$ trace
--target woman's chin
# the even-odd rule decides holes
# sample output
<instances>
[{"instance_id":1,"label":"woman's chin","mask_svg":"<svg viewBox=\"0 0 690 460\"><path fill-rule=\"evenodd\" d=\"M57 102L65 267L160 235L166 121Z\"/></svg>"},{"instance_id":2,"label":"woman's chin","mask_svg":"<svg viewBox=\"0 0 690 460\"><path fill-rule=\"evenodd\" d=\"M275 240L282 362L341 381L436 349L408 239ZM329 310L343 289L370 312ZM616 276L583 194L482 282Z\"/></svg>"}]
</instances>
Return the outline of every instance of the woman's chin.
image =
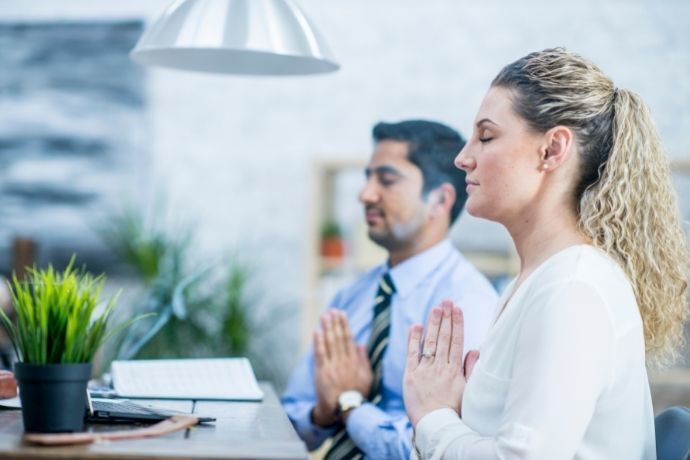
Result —
<instances>
[{"instance_id":1,"label":"woman's chin","mask_svg":"<svg viewBox=\"0 0 690 460\"><path fill-rule=\"evenodd\" d=\"M471 203L467 202L465 208L466 212L473 217L487 220L497 222L499 221L492 211L495 211L492 208L484 205L480 205L476 203Z\"/></svg>"},{"instance_id":2,"label":"woman's chin","mask_svg":"<svg viewBox=\"0 0 690 460\"><path fill-rule=\"evenodd\" d=\"M465 208L468 214L469 214L473 217L480 218L486 218L486 213L482 211L484 211L483 206L477 203L473 203L469 201L465 204Z\"/></svg>"}]
</instances>

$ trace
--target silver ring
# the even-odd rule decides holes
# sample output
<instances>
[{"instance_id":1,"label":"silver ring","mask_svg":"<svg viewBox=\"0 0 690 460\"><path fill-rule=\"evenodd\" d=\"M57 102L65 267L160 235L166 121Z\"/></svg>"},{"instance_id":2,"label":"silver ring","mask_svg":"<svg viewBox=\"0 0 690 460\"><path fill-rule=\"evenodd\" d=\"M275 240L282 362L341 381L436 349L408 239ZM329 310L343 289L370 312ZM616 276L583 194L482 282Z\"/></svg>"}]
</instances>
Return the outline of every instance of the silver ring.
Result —
<instances>
[{"instance_id":1,"label":"silver ring","mask_svg":"<svg viewBox=\"0 0 690 460\"><path fill-rule=\"evenodd\" d=\"M424 358L433 358L435 356L435 352L422 352L421 357Z\"/></svg>"}]
</instances>

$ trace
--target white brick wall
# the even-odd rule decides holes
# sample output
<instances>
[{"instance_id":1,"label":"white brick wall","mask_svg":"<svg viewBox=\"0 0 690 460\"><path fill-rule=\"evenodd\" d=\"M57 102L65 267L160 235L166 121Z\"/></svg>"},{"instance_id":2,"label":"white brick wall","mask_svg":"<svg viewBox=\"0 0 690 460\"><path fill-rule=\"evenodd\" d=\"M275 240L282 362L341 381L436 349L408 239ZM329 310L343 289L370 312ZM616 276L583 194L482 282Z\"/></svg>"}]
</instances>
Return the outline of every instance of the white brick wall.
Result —
<instances>
[{"instance_id":1,"label":"white brick wall","mask_svg":"<svg viewBox=\"0 0 690 460\"><path fill-rule=\"evenodd\" d=\"M451 0L415 1L411 0L300 0L300 4L326 37L343 67L333 75L295 78L244 78L213 76L153 69L149 72L151 147L151 190L167 190L178 214L198 220L201 253L208 256L240 246L252 250L272 296L298 308L303 295L310 161L315 157L363 156L370 150L370 126L378 120L397 120L409 117L428 117L444 121L468 133L476 109L491 79L502 66L530 51L562 44L596 61L619 85L639 92L651 106L669 151L676 158L690 158L690 3L681 0L556 2L543 0L474 2ZM0 6L0 19L154 17L168 4L168 0L121 0L114 2L83 0L3 0ZM469 221L462 236L470 244L486 244ZM296 345L297 330L289 327L285 341Z\"/></svg>"}]
</instances>

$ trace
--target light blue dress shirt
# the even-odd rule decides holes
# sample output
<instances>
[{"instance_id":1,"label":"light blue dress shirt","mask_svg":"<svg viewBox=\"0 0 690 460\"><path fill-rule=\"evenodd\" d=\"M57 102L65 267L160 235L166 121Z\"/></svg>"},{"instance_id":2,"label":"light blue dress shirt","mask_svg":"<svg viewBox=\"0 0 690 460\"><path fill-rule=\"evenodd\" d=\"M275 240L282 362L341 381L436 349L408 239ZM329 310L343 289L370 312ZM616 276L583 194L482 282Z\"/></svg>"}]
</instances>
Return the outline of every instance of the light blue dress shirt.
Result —
<instances>
[{"instance_id":1,"label":"light blue dress shirt","mask_svg":"<svg viewBox=\"0 0 690 460\"><path fill-rule=\"evenodd\" d=\"M478 348L494 318L497 304L497 295L488 280L457 251L447 239L423 252L402 262L389 271L396 289L391 306L391 326L388 346L383 359L383 399L377 406L367 402L350 412L347 423L347 433L368 459L408 459L410 454L412 427L405 413L402 394L402 384L409 327L416 323L424 324L431 308L445 299L450 299L463 309L465 321L465 352ZM314 377L315 367L313 348L311 347L292 375L282 399L284 407L297 432L310 450L315 449L336 432L336 428L323 428L311 423L310 413L316 402ZM371 331L374 300L379 281L388 268L387 263L370 270L351 285L337 293L330 307L346 311L355 342L366 345Z\"/></svg>"}]
</instances>

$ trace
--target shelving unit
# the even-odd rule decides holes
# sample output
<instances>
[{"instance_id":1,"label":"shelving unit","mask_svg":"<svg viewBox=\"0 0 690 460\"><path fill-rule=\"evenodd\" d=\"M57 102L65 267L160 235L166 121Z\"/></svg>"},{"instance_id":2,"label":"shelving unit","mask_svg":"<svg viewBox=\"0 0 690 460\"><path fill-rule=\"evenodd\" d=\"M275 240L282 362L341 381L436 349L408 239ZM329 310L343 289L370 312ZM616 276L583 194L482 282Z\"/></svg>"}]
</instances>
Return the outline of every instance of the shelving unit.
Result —
<instances>
[{"instance_id":1,"label":"shelving unit","mask_svg":"<svg viewBox=\"0 0 690 460\"><path fill-rule=\"evenodd\" d=\"M336 183L339 175L363 170L366 159L360 160L315 160L312 167L311 199L309 229L306 259L306 285L304 303L302 314L302 345L304 349L309 344L320 313L331 299L335 292L375 263L368 265L368 261L355 259L352 231L345 235L346 243L346 253L343 259L324 258L320 255L321 229L326 220L336 220ZM372 244L373 247L356 248L358 253L375 253L379 248Z\"/></svg>"}]
</instances>

